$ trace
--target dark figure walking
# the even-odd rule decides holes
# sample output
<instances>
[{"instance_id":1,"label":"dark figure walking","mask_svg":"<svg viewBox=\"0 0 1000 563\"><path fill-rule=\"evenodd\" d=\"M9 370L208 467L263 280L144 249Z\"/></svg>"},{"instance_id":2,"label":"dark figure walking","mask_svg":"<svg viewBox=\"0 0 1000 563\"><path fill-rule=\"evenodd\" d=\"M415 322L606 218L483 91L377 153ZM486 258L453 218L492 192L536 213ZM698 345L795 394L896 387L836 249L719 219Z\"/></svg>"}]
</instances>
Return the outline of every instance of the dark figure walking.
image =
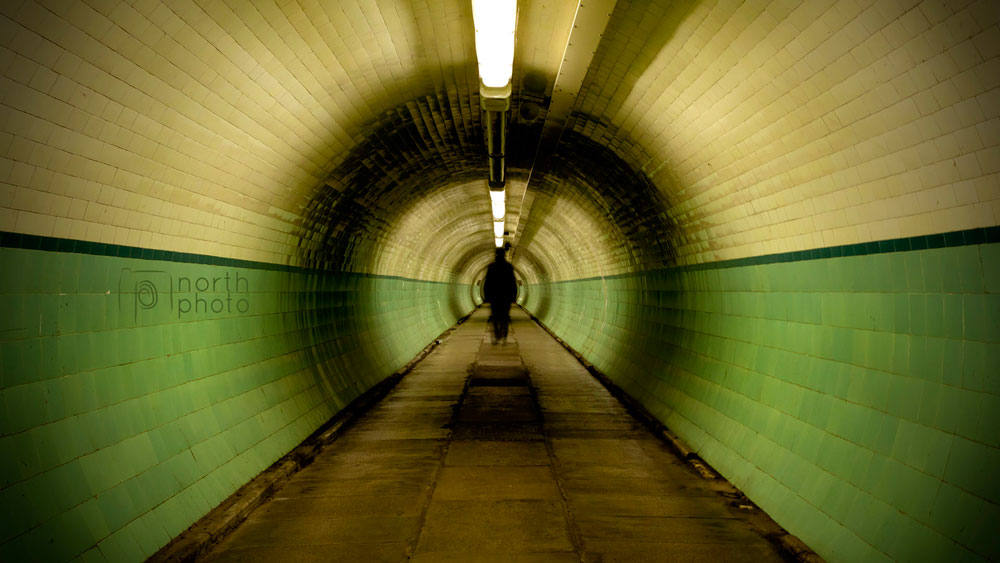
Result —
<instances>
[{"instance_id":1,"label":"dark figure walking","mask_svg":"<svg viewBox=\"0 0 1000 563\"><path fill-rule=\"evenodd\" d=\"M486 302L490 303L491 309L491 319L493 326L493 345L499 340L506 344L510 320L509 311L512 302L517 298L517 286L513 269L510 263L506 262L504 249L498 247L495 254L495 262L489 265L487 271L483 285L483 295Z\"/></svg>"}]
</instances>

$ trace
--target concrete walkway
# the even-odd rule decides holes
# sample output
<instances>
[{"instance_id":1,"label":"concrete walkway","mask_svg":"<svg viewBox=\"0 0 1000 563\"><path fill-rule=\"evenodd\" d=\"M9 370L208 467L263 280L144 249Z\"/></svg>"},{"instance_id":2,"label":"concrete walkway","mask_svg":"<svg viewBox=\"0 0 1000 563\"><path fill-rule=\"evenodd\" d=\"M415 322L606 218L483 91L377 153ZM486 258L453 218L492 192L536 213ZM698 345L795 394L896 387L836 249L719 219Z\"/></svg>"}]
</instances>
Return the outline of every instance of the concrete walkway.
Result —
<instances>
[{"instance_id":1,"label":"concrete walkway","mask_svg":"<svg viewBox=\"0 0 1000 563\"><path fill-rule=\"evenodd\" d=\"M207 561L358 562L504 562L781 561L777 551L761 536L753 517L731 506L723 484L702 479L634 418L549 335L519 310L513 310L512 339L504 346L491 346L486 329L487 310L479 310L408 374L390 394L294 477L209 555Z\"/></svg>"}]
</instances>

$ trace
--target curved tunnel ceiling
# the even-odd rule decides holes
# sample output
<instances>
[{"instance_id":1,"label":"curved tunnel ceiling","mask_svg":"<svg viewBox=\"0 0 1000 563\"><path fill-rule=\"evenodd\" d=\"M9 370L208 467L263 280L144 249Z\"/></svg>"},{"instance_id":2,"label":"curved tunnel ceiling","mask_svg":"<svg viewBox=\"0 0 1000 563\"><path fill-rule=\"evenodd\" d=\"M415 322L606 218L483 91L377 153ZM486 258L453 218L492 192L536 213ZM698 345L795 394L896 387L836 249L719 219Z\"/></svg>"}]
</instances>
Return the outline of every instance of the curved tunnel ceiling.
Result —
<instances>
[{"instance_id":1,"label":"curved tunnel ceiling","mask_svg":"<svg viewBox=\"0 0 1000 563\"><path fill-rule=\"evenodd\" d=\"M33 255L39 234L59 253L81 241L120 245L113 261L97 243L90 273L78 259L12 259L7 334L21 340L3 351L20 435L18 451L27 478L48 494L70 481L40 476L67 454L97 447L89 462L102 469L132 433L167 427L121 423L149 402L177 407L174 382L190 376L194 411L170 421L211 431L216 412L258 418L293 392L311 396L273 424L252 452L265 467L281 453L272 436L305 437L342 406L413 356L472 306L473 288L448 282L473 282L492 258L493 242L469 0L21 0L0 3L0 232ZM980 497L994 511L994 486L966 479L967 469L996 458L995 436L964 420L987 410L996 325L990 316L995 277L981 254L964 252L961 263L975 274L944 284L940 257L896 262L885 284L870 283L861 294L901 286L910 299L856 297L858 271L878 261L844 261L834 269L769 268L765 277L670 270L654 293L639 294L662 266L698 265L771 254L953 232L1000 224L1000 4L994 0L678 0L520 1L508 154L508 226L518 275L529 285L527 308L562 325L565 342L624 374L622 388L655 400L706 381L728 393L751 389L756 422L736 424L726 404L708 424L742 443L730 451L734 469L771 457L773 434L838 438L840 420L864 421L853 404L827 426L825 406L854 401L847 377L871 371L872 428L924 418L924 405L949 405L939 428L964 443L954 479L942 464L926 490ZM186 253L174 268L186 273L203 263L252 270L270 310L260 316L138 326L139 285L131 311L120 281L149 249ZM836 373L848 391L811 403L796 380L760 392L777 361L777 348L791 370L818 359L804 378ZM281 392L246 391L238 409L204 409L208 395L228 402L231 377L259 385L258 368L278 357ZM707 363L691 372L663 354L723 360L738 349L763 366L739 384L717 381L739 372ZM821 433L803 433L793 413L763 434L757 424L783 401L821 413ZM99 443L48 448L56 429L116 429ZM234 456L240 471L218 472L194 457L188 438L176 454L234 485L252 466ZM111 482L75 478L80 502L98 503L91 491L128 491ZM947 510L933 522L963 545L995 545L965 536ZM837 284L770 282L795 273L842 275ZM796 357L785 343L794 323L815 316L824 321L802 330ZM203 505L202 488L179 483L178 505ZM141 438L131 474L144 475L154 456ZM318 276L271 264L385 275ZM911 511L892 488L884 513ZM690 410L726 403L730 394L702 402L691 394ZM178 532L202 514L190 509L172 521ZM57 503L41 503L52 523L66 522ZM834 527L822 541L864 541ZM789 314L743 315L786 302ZM931 534L913 531L877 541L901 542ZM880 477L910 484L901 467ZM802 291L812 306L790 314ZM739 344L718 353L717 335ZM704 332L702 327L732 322L732 329ZM903 448L907 464L926 454ZM96 348L107 375L96 377ZM252 364L235 364L252 347ZM944 392L962 379L962 395ZM57 401L35 409L39 396Z\"/></svg>"},{"instance_id":2,"label":"curved tunnel ceiling","mask_svg":"<svg viewBox=\"0 0 1000 563\"><path fill-rule=\"evenodd\" d=\"M9 184L33 187L31 194L8 190L4 230L271 262L429 279L470 281L489 259L492 246L471 12L466 0L427 2L186 2L6 4L4 14L5 59L24 70L3 85ZM520 1L508 159L509 223L517 265L527 280L570 279L998 224L996 136L975 125L997 116L997 10L987 2L957 13L908 2L616 2L552 154L536 156L573 21L575 4Z\"/></svg>"}]
</instances>

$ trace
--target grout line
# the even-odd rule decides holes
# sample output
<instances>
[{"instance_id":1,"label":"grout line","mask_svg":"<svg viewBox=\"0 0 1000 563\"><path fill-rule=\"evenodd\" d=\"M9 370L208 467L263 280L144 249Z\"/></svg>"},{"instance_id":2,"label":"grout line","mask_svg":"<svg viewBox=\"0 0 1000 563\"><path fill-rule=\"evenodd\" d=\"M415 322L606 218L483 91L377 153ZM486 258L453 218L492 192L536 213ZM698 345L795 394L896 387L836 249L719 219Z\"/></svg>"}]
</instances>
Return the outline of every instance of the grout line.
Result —
<instances>
[{"instance_id":1,"label":"grout line","mask_svg":"<svg viewBox=\"0 0 1000 563\"><path fill-rule=\"evenodd\" d=\"M544 413L538 398L537 389L530 378L530 371L525 368L529 375L529 390L539 415L541 432L549 463L549 469L559 492L561 506L564 516L567 532L574 552L582 563L584 556L582 533L571 509L569 503L565 480L561 472L561 465L555 453L544 419Z\"/></svg>"},{"instance_id":2,"label":"grout line","mask_svg":"<svg viewBox=\"0 0 1000 563\"><path fill-rule=\"evenodd\" d=\"M544 412L538 397L538 390L530 376L531 372L518 348L519 357L528 379L529 385L529 392L538 413L541 433L548 460L548 467L559 492L561 506L566 526L567 533L574 552L582 563L584 556L582 533L571 509L569 503L565 480L560 470L561 464L555 453L545 422ZM528 314L528 322L532 321L533 317Z\"/></svg>"},{"instance_id":3,"label":"grout line","mask_svg":"<svg viewBox=\"0 0 1000 563\"><path fill-rule=\"evenodd\" d=\"M465 381L456 403L452 405L452 415L449 421L449 430L440 453L440 457L432 478L431 483L417 518L417 531L407 548L406 561L410 561L416 554L420 539L423 533L427 517L441 472L445 466L445 462L453 440L454 431L462 405L468 392L471 374L479 355L478 351L475 359L466 366L466 372ZM469 319L476 310L465 317L463 321Z\"/></svg>"},{"instance_id":4,"label":"grout line","mask_svg":"<svg viewBox=\"0 0 1000 563\"><path fill-rule=\"evenodd\" d=\"M453 429L457 418L457 414L468 386L468 379L456 404L452 406L453 411L449 424L449 430L439 456L438 462L430 481L430 485L422 502L417 518L417 530L406 549L406 561L410 560L416 553L418 545L423 533L427 517L436 488L437 483L443 470L453 437Z\"/></svg>"}]
</instances>

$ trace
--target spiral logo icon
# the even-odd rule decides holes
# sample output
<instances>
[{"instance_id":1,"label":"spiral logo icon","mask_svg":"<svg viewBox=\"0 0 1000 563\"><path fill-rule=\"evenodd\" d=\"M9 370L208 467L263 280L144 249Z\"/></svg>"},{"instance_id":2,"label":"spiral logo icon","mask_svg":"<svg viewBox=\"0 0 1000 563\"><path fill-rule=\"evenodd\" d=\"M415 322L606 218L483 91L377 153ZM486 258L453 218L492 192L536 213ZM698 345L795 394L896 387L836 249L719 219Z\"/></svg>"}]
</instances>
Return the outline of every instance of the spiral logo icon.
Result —
<instances>
[{"instance_id":1,"label":"spiral logo icon","mask_svg":"<svg viewBox=\"0 0 1000 563\"><path fill-rule=\"evenodd\" d=\"M119 309L122 315L121 319L127 319L127 323L136 325L157 322L165 315L173 310L173 279L169 272L158 270L133 270L129 268L122 268L119 280Z\"/></svg>"},{"instance_id":2,"label":"spiral logo icon","mask_svg":"<svg viewBox=\"0 0 1000 563\"><path fill-rule=\"evenodd\" d=\"M152 309L157 305L158 299L158 295L156 286L151 280L137 280L135 291L137 293L135 298L137 307L145 309Z\"/></svg>"}]
</instances>

